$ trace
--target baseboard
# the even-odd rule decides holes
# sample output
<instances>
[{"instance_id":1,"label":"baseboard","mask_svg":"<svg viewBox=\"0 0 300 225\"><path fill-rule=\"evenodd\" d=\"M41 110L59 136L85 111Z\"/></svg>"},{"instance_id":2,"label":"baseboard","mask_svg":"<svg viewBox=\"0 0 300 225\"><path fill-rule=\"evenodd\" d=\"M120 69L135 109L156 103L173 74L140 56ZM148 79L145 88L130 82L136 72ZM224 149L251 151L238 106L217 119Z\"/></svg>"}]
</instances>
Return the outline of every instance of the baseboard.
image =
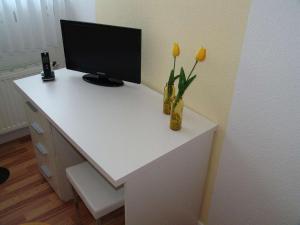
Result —
<instances>
[{"instance_id":1,"label":"baseboard","mask_svg":"<svg viewBox=\"0 0 300 225\"><path fill-rule=\"evenodd\" d=\"M200 221L198 221L197 225L205 225Z\"/></svg>"},{"instance_id":2,"label":"baseboard","mask_svg":"<svg viewBox=\"0 0 300 225\"><path fill-rule=\"evenodd\" d=\"M0 135L0 144L2 144L19 138L29 135L29 130L26 126L26 128L22 128L15 131L9 132L10 133Z\"/></svg>"}]
</instances>

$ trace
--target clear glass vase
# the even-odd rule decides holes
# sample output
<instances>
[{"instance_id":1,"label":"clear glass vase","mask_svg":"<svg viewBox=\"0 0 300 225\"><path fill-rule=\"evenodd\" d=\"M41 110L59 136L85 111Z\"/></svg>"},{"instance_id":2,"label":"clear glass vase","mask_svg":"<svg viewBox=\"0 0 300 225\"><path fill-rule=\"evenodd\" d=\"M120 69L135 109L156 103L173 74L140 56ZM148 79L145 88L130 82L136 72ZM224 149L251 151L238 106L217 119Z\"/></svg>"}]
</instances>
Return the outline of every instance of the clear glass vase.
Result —
<instances>
[{"instance_id":1,"label":"clear glass vase","mask_svg":"<svg viewBox=\"0 0 300 225\"><path fill-rule=\"evenodd\" d=\"M163 107L163 112L168 115L169 115L171 111L171 107L175 97L175 89L174 85L170 85L166 84L164 90Z\"/></svg>"},{"instance_id":2,"label":"clear glass vase","mask_svg":"<svg viewBox=\"0 0 300 225\"><path fill-rule=\"evenodd\" d=\"M175 131L180 130L182 125L182 121L183 111L184 103L182 98L180 98L177 102L176 104L175 100L172 105L171 111L170 124L170 129L174 130Z\"/></svg>"}]
</instances>

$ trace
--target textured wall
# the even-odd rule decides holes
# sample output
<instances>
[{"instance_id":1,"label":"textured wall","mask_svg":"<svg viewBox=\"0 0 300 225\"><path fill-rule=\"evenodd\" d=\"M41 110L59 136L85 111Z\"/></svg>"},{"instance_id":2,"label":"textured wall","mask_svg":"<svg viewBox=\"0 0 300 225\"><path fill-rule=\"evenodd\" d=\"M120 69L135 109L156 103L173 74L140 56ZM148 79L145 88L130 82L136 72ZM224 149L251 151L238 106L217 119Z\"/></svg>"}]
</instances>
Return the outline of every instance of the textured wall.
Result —
<instances>
[{"instance_id":1,"label":"textured wall","mask_svg":"<svg viewBox=\"0 0 300 225\"><path fill-rule=\"evenodd\" d=\"M222 143L232 96L234 82L240 58L240 54L249 7L250 0L191 0L187 1L177 0L149 1L143 0L96 0L97 22L102 23L127 26L138 27L143 29L142 77L143 83L161 92L168 77L172 65L171 48L174 41L181 43L182 53L178 61L178 66L183 65L189 70L193 64L194 56L201 45L207 46L208 52L207 61L197 67L196 72L199 76L194 82L184 98L186 104L192 108L220 125L215 140L204 202L202 210L202 218L205 222L210 201L210 195L216 171L220 147Z\"/></svg>"},{"instance_id":2,"label":"textured wall","mask_svg":"<svg viewBox=\"0 0 300 225\"><path fill-rule=\"evenodd\" d=\"M209 225L300 225L300 219L300 72L300 0L295 0L253 0L243 50L229 122L223 149L209 221Z\"/></svg>"}]
</instances>

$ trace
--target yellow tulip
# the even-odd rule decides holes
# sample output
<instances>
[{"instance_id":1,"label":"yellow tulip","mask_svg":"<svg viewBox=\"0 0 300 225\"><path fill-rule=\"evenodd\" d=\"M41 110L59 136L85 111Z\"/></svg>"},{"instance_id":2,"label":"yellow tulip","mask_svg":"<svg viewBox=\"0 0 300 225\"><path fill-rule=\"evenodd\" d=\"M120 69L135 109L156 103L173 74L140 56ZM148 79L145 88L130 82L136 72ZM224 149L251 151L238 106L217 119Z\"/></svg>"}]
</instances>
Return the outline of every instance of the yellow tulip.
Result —
<instances>
[{"instance_id":1,"label":"yellow tulip","mask_svg":"<svg viewBox=\"0 0 300 225\"><path fill-rule=\"evenodd\" d=\"M204 61L206 57L206 49L202 47L198 52L195 58L196 61L201 62L199 61Z\"/></svg>"},{"instance_id":2,"label":"yellow tulip","mask_svg":"<svg viewBox=\"0 0 300 225\"><path fill-rule=\"evenodd\" d=\"M180 48L178 43L174 43L173 48L173 49L172 53L174 58L180 55Z\"/></svg>"}]
</instances>

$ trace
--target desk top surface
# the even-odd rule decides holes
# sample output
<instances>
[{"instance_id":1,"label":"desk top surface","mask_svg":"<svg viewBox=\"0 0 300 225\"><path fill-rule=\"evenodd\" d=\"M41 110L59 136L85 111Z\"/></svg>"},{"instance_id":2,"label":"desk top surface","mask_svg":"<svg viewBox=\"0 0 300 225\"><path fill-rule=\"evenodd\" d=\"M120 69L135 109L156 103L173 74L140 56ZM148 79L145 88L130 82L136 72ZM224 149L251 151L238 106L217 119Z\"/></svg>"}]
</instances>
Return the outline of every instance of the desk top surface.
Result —
<instances>
[{"instance_id":1,"label":"desk top surface","mask_svg":"<svg viewBox=\"0 0 300 225\"><path fill-rule=\"evenodd\" d=\"M215 129L216 125L197 113L185 108L183 115L183 126L181 130L176 132L169 129L169 116L162 113L162 95L145 86L125 82L124 86L115 88L92 85L82 80L82 73L64 69L56 70L56 82L42 82L40 75L33 76L14 81L17 86L44 114L48 119L74 146L81 153L114 185L117 186L125 182L127 177L133 172L204 133Z\"/></svg>"}]
</instances>

